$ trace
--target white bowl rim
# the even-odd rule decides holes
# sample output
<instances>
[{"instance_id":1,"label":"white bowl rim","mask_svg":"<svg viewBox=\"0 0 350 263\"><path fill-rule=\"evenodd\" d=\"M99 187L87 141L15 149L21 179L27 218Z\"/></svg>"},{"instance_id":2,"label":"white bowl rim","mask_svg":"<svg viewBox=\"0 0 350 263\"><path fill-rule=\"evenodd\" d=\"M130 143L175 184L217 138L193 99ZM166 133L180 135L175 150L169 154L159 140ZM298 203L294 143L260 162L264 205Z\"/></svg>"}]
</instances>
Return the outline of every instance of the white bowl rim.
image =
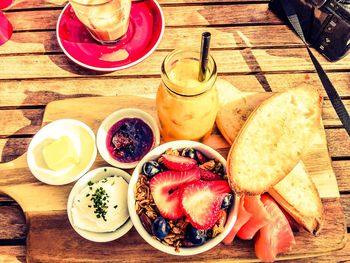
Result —
<instances>
[{"instance_id":1,"label":"white bowl rim","mask_svg":"<svg viewBox=\"0 0 350 263\"><path fill-rule=\"evenodd\" d=\"M103 159L112 166L123 169L130 169L135 167L140 161L136 161L131 163L123 163L116 160L111 156L107 149L105 141L107 140L103 133L103 128L107 131L116 123L122 119L129 117L133 117L138 118L144 121L151 129L154 137L153 144L150 151L159 145L160 141L160 133L157 122L154 117L145 111L138 108L123 108L113 112L106 117L101 123L97 132L96 140L98 151ZM113 125L108 125L108 123L113 121Z\"/></svg>"},{"instance_id":2,"label":"white bowl rim","mask_svg":"<svg viewBox=\"0 0 350 263\"><path fill-rule=\"evenodd\" d=\"M63 185L71 183L75 181L81 177L86 173L87 173L92 166L95 160L97 155L97 151L95 134L89 126L80 120L65 118L61 119L55 120L49 123L44 126L35 134L30 143L28 148L27 155L27 164L31 172L35 178L44 183L50 185ZM38 172L36 168L37 166L32 162L33 156L33 151L36 144L37 138L48 129L52 128L52 126L61 125L63 124L70 125L75 125L79 127L84 129L90 136L93 142L93 150L92 155L90 161L82 171L75 176L70 177L69 179L58 182L55 179L55 178L43 172Z\"/></svg>"},{"instance_id":3,"label":"white bowl rim","mask_svg":"<svg viewBox=\"0 0 350 263\"><path fill-rule=\"evenodd\" d=\"M95 178L102 177L98 180L109 177L113 174L114 175L123 177L129 184L131 177L127 172L120 169L113 167L107 166L103 166L90 171L84 176L78 180L71 190L67 202L67 213L69 221L72 227L79 235L88 240L95 242L107 242L115 240L121 237L127 233L132 228L133 224L130 218L130 214L126 222L120 227L113 232L103 233L98 233L80 229L74 226L72 216L71 209L73 205L74 198L87 184L91 180ZM104 176L103 173L108 173Z\"/></svg>"},{"instance_id":4,"label":"white bowl rim","mask_svg":"<svg viewBox=\"0 0 350 263\"><path fill-rule=\"evenodd\" d=\"M180 247L180 252L175 252L175 247L167 246L152 238L144 228L139 217L136 212L135 207L134 189L142 166L145 161L153 160L168 149L170 148L177 149L182 149L188 147L195 148L215 156L224 166L226 169L226 161L224 157L211 147L199 142L184 140L177 140L179 141L174 141L163 144L150 151L139 163L136 167L133 173L129 184L128 193L128 204L130 217L133 222L134 226L137 231L146 242L155 248L165 253L180 256L187 256L194 255L205 252L219 244L231 230L236 222L238 210L239 196L238 196L232 192L234 197L234 206L228 216L227 222L225 226L225 229L221 234L202 245L189 248Z\"/></svg>"}]
</instances>

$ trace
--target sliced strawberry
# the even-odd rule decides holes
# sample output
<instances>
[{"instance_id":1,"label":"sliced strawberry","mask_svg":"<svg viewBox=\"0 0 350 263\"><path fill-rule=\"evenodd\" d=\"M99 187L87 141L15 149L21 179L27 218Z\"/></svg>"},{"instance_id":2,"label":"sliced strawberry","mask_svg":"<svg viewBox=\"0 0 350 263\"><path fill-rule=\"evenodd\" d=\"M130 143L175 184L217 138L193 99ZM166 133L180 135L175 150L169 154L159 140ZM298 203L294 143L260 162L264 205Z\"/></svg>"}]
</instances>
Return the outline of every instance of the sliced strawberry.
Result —
<instances>
[{"instance_id":1,"label":"sliced strawberry","mask_svg":"<svg viewBox=\"0 0 350 263\"><path fill-rule=\"evenodd\" d=\"M204 168L199 168L200 172L201 181L202 180L207 181L211 181L223 179L220 176L220 175L214 173L208 170L202 169Z\"/></svg>"},{"instance_id":2,"label":"sliced strawberry","mask_svg":"<svg viewBox=\"0 0 350 263\"><path fill-rule=\"evenodd\" d=\"M196 160L187 157L164 154L162 157L163 162L166 167L171 170L180 171L184 171L189 170L195 167L197 163Z\"/></svg>"},{"instance_id":3,"label":"sliced strawberry","mask_svg":"<svg viewBox=\"0 0 350 263\"><path fill-rule=\"evenodd\" d=\"M181 208L181 187L189 183L200 180L200 174L198 169L193 169L186 171L181 172L175 171L170 171L162 172L156 175L151 179L150 184L151 192L155 202L159 210L161 215L165 218L170 219L177 219L181 218L184 214Z\"/></svg>"},{"instance_id":4,"label":"sliced strawberry","mask_svg":"<svg viewBox=\"0 0 350 263\"><path fill-rule=\"evenodd\" d=\"M221 204L226 194L230 192L230 188L227 182L223 180L217 180L215 181L200 181L194 182L184 187L182 191L181 204L184 212L187 217L193 226L198 229L203 230L207 230L211 228L218 221Z\"/></svg>"}]
</instances>

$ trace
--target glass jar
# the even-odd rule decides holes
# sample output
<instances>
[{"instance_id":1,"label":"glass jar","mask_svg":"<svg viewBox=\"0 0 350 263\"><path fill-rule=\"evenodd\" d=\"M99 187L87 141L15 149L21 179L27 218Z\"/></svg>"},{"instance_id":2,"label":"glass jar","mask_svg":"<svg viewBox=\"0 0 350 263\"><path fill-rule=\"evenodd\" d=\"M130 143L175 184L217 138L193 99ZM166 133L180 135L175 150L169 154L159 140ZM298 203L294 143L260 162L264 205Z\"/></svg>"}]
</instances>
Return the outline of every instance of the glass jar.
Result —
<instances>
[{"instance_id":1,"label":"glass jar","mask_svg":"<svg viewBox=\"0 0 350 263\"><path fill-rule=\"evenodd\" d=\"M115 43L122 38L127 33L131 8L131 0L69 0L77 17L86 27L94 39L102 44L110 44Z\"/></svg>"},{"instance_id":2,"label":"glass jar","mask_svg":"<svg viewBox=\"0 0 350 263\"><path fill-rule=\"evenodd\" d=\"M217 74L216 64L213 58L209 55L208 68L204 81L200 82L198 79L199 67L199 52L179 50L175 50L169 54L163 61L161 71L161 76L162 80L158 89L156 101L158 117L160 122L161 135L165 141L168 141L181 139L201 141L210 135L214 124L218 109L218 97L215 85Z\"/></svg>"}]
</instances>

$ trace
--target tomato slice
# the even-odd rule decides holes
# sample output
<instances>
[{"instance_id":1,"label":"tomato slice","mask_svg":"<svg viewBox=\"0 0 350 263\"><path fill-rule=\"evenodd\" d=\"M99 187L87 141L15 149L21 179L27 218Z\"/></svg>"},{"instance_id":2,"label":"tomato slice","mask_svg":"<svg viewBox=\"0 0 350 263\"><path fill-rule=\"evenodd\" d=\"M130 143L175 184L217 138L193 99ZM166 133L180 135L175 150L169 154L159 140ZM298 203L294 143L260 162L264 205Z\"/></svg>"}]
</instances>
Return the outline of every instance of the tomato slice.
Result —
<instances>
[{"instance_id":1,"label":"tomato slice","mask_svg":"<svg viewBox=\"0 0 350 263\"><path fill-rule=\"evenodd\" d=\"M244 206L247 212L251 214L252 214L252 216L248 222L242 226L240 230L238 231L237 235L240 239L247 240L251 240L257 232L261 228L266 225L270 222L270 215L266 210L266 209L260 199L260 195L256 196L245 196L245 201Z\"/></svg>"},{"instance_id":2,"label":"tomato slice","mask_svg":"<svg viewBox=\"0 0 350 263\"><path fill-rule=\"evenodd\" d=\"M246 211L244 207L244 196L242 196L240 200L238 213L236 222L235 223L232 229L226 237L224 238L223 243L226 245L230 245L233 241L237 233L241 228L252 216L252 214Z\"/></svg>"},{"instance_id":3,"label":"tomato slice","mask_svg":"<svg viewBox=\"0 0 350 263\"><path fill-rule=\"evenodd\" d=\"M277 255L284 252L290 251L295 242L294 236L291 228L287 219L284 214L274 200L269 195L265 194L261 196L261 200L270 216L271 220L268 224L261 228L255 238L255 252L257 257L261 260L265 262L271 262L275 260Z\"/></svg>"}]
</instances>

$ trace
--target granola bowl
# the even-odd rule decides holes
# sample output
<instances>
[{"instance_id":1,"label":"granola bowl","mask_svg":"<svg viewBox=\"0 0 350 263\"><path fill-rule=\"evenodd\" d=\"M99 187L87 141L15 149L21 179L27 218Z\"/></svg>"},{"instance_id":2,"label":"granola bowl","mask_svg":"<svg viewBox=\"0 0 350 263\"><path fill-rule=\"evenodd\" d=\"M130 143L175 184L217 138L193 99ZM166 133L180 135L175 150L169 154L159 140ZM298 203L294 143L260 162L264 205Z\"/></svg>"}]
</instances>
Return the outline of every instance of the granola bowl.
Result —
<instances>
[{"instance_id":1,"label":"granola bowl","mask_svg":"<svg viewBox=\"0 0 350 263\"><path fill-rule=\"evenodd\" d=\"M136 229L145 241L155 248L165 253L182 256L195 255L206 251L216 246L223 240L233 227L236 221L238 210L239 197L234 194L228 186L226 174L226 160L216 151L210 147L198 142L181 140L162 144L148 153L136 166L129 184L128 193L128 206L130 217ZM213 176L218 178L211 179L205 178ZM214 194L221 194L219 198Z\"/></svg>"}]
</instances>

